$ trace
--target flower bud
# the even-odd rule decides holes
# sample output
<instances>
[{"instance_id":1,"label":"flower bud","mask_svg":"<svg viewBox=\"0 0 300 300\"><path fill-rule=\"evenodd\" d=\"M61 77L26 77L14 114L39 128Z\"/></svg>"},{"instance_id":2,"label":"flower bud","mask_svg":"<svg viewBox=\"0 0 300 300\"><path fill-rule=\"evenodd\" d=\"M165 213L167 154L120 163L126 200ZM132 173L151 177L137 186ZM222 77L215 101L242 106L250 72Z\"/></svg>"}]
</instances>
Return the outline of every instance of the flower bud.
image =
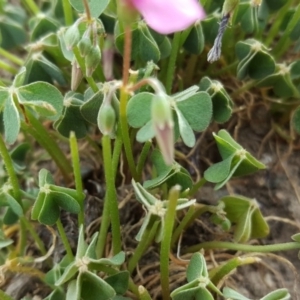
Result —
<instances>
[{"instance_id":1,"label":"flower bud","mask_svg":"<svg viewBox=\"0 0 300 300\"><path fill-rule=\"evenodd\" d=\"M88 77L90 77L100 62L101 60L101 53L100 49L98 45L92 47L89 53L85 57L86 75Z\"/></svg>"},{"instance_id":2,"label":"flower bud","mask_svg":"<svg viewBox=\"0 0 300 300\"><path fill-rule=\"evenodd\" d=\"M67 29L64 35L64 39L67 49L70 50L74 47L76 46L80 39L80 34L79 30L77 26L77 24L75 24L73 25Z\"/></svg>"},{"instance_id":3,"label":"flower bud","mask_svg":"<svg viewBox=\"0 0 300 300\"><path fill-rule=\"evenodd\" d=\"M91 39L87 36L83 36L81 40L79 41L78 46L79 51L81 56L83 57L87 55L88 55L92 48L92 43Z\"/></svg>"},{"instance_id":4,"label":"flower bud","mask_svg":"<svg viewBox=\"0 0 300 300\"><path fill-rule=\"evenodd\" d=\"M79 85L80 84L83 77L82 71L81 70L76 60L74 59L72 63L71 83L71 89L72 91L76 91Z\"/></svg>"},{"instance_id":5,"label":"flower bud","mask_svg":"<svg viewBox=\"0 0 300 300\"><path fill-rule=\"evenodd\" d=\"M152 118L156 139L162 153L164 160L167 165L171 165L173 163L174 155L174 135L173 128L174 126L172 114L171 104L166 95L161 92L156 94L152 100L152 106L151 110Z\"/></svg>"},{"instance_id":6,"label":"flower bud","mask_svg":"<svg viewBox=\"0 0 300 300\"><path fill-rule=\"evenodd\" d=\"M114 133L116 119L116 115L115 111L112 106L111 103L103 102L98 113L97 120L98 127L103 135L109 135L113 133Z\"/></svg>"}]
</instances>

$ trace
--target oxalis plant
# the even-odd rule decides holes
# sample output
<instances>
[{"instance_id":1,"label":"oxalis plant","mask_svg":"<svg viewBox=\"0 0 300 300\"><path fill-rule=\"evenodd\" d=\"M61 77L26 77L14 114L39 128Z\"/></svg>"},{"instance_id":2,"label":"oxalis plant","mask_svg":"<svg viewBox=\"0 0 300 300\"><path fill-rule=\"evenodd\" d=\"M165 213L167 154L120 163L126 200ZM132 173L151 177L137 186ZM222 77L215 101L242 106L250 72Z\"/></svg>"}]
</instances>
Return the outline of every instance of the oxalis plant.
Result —
<instances>
[{"instance_id":1,"label":"oxalis plant","mask_svg":"<svg viewBox=\"0 0 300 300\"><path fill-rule=\"evenodd\" d=\"M237 97L253 88L264 90L264 94L273 104L274 118L272 130L288 140L295 138L300 131L300 59L300 3L295 0L164 0L69 0L43 1L21 0L19 6L3 0L0 4L1 61L0 102L0 153L1 157L0 184L1 226L0 236L1 260L0 298L6 300L14 299L5 289L13 274L21 274L37 278L46 291L43 297L48 300L169 299L179 300L248 299L228 284L228 279L235 270L246 265L259 263L271 252L300 249L300 234L295 232L290 241L282 244L254 245L249 242L268 236L270 229L260 209L259 200L236 194L223 195L216 204L205 204L196 195L205 184L213 183L215 190L222 189L232 177L245 176L267 168L231 136L224 124L232 115ZM212 136L221 158L205 169L199 168L197 179L189 173L183 149L194 147L210 124L218 125ZM88 152L93 154L92 160L101 166L101 182L93 182L104 190L103 200L93 203L92 211L100 211L97 222L91 223L86 203L89 196L83 157ZM181 242L183 234L204 214L209 215L211 230L218 228L225 238L198 243L201 239L195 236L193 245ZM154 295L147 290L147 280L142 286L139 265L156 264L159 278ZM135 216L135 224L121 224L124 189L133 191L128 213ZM215 265L207 265L207 253L221 249L235 253ZM283 287L261 296L260 300L276 300L291 299L289 291ZM62 219L66 215L74 218L77 229L71 238ZM128 245L127 232L131 226L135 231L135 243ZM234 91L227 91L226 83L232 77L238 84ZM171 279L177 266L181 268L179 281ZM60 243L63 248L58 257L53 254ZM146 258L149 248L158 255ZM290 134L285 133L284 126L288 126Z\"/></svg>"}]
</instances>

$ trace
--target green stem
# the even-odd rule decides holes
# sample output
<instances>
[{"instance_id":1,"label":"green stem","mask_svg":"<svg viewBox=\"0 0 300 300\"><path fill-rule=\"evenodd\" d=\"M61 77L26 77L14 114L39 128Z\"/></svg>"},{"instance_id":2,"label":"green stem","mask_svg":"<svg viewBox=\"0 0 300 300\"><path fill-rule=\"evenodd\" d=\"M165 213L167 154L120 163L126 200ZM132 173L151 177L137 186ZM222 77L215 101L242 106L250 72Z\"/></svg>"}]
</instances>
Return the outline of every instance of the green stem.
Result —
<instances>
[{"instance_id":1,"label":"green stem","mask_svg":"<svg viewBox=\"0 0 300 300\"><path fill-rule=\"evenodd\" d=\"M27 238L26 225L24 221L25 218L23 217L24 218L20 218L20 237L18 241L18 255L21 256L25 256L26 253L25 252L27 242Z\"/></svg>"},{"instance_id":2,"label":"green stem","mask_svg":"<svg viewBox=\"0 0 300 300\"><path fill-rule=\"evenodd\" d=\"M75 181L76 190L78 194L78 201L81 208L81 210L78 216L78 224L80 225L84 224L84 205L83 188L81 174L80 165L80 161L78 147L77 140L74 132L71 132L70 137L70 145L72 161L73 166L73 170Z\"/></svg>"},{"instance_id":3,"label":"green stem","mask_svg":"<svg viewBox=\"0 0 300 300\"><path fill-rule=\"evenodd\" d=\"M174 231L172 238L171 245L172 248L176 242L179 238L184 229L188 226L189 221L192 217L195 211L195 206L193 205L191 206L190 206L187 212L184 217L180 223Z\"/></svg>"},{"instance_id":4,"label":"green stem","mask_svg":"<svg viewBox=\"0 0 300 300\"><path fill-rule=\"evenodd\" d=\"M198 182L195 183L189 192L189 196L193 196L207 181L205 178L201 178Z\"/></svg>"},{"instance_id":5,"label":"green stem","mask_svg":"<svg viewBox=\"0 0 300 300\"><path fill-rule=\"evenodd\" d=\"M137 167L137 176L139 180L140 181L147 156L151 147L152 143L151 141L147 141L144 145L141 152L138 162Z\"/></svg>"},{"instance_id":6,"label":"green stem","mask_svg":"<svg viewBox=\"0 0 300 300\"><path fill-rule=\"evenodd\" d=\"M149 293L144 287L140 285L138 288L139 295L139 299L142 300L152 300L152 299Z\"/></svg>"},{"instance_id":7,"label":"green stem","mask_svg":"<svg viewBox=\"0 0 300 300\"><path fill-rule=\"evenodd\" d=\"M292 18L288 24L287 28L284 32L282 36L279 40L279 41L274 50L274 54L277 59L288 49L290 44L290 40L289 39L291 34L294 29L300 18L300 4L299 4Z\"/></svg>"},{"instance_id":8,"label":"green stem","mask_svg":"<svg viewBox=\"0 0 300 300\"><path fill-rule=\"evenodd\" d=\"M108 203L107 194L106 194L104 202L104 208L103 206L102 216L101 220L99 233L97 238L96 251L96 256L98 259L102 257L103 255L106 244L108 228L109 228L110 224L109 206Z\"/></svg>"},{"instance_id":9,"label":"green stem","mask_svg":"<svg viewBox=\"0 0 300 300\"><path fill-rule=\"evenodd\" d=\"M138 262L146 250L148 249L152 242L157 232L157 229L160 222L153 214L142 236L142 238L135 250L134 253L130 258L128 262L128 266L127 269L129 272L131 274L135 268Z\"/></svg>"},{"instance_id":10,"label":"green stem","mask_svg":"<svg viewBox=\"0 0 300 300\"><path fill-rule=\"evenodd\" d=\"M5 143L1 134L0 135L0 154L3 160L6 170L7 173L13 190L13 195L14 197L23 208L23 206L21 200L21 192L18 179L14 169L12 160L6 147Z\"/></svg>"},{"instance_id":11,"label":"green stem","mask_svg":"<svg viewBox=\"0 0 300 300\"><path fill-rule=\"evenodd\" d=\"M133 156L131 144L130 139L126 113L127 104L127 100L128 96L125 87L122 87L120 93L120 122L122 133L122 137L126 156L130 171L132 176L135 180L136 181L138 181L138 179Z\"/></svg>"},{"instance_id":12,"label":"green stem","mask_svg":"<svg viewBox=\"0 0 300 300\"><path fill-rule=\"evenodd\" d=\"M278 35L280 28L282 24L282 21L284 17L290 8L292 3L295 0L290 0L286 2L286 3L279 11L267 35L267 37L265 43L264 43L266 47L271 47L269 46L273 43L271 42L275 42L275 39Z\"/></svg>"},{"instance_id":13,"label":"green stem","mask_svg":"<svg viewBox=\"0 0 300 300\"><path fill-rule=\"evenodd\" d=\"M9 52L4 49L0 47L0 55L6 58L7 59L8 59L12 62L20 66L23 66L24 65L24 61L18 57Z\"/></svg>"},{"instance_id":14,"label":"green stem","mask_svg":"<svg viewBox=\"0 0 300 300\"><path fill-rule=\"evenodd\" d=\"M21 217L20 219L24 224L26 228L29 232L31 236L34 240L38 247L42 255L46 255L47 252L43 242L38 235L33 226L25 217Z\"/></svg>"},{"instance_id":15,"label":"green stem","mask_svg":"<svg viewBox=\"0 0 300 300\"><path fill-rule=\"evenodd\" d=\"M74 256L70 245L66 234L63 226L61 222L60 218L59 218L56 223L57 228L63 244L66 251L69 262L75 261L74 260Z\"/></svg>"},{"instance_id":16,"label":"green stem","mask_svg":"<svg viewBox=\"0 0 300 300\"><path fill-rule=\"evenodd\" d=\"M99 90L97 85L93 78L94 77L89 77L84 74L86 74L85 70L86 71L84 60L81 56L79 52L79 51L78 47L74 47L73 50L73 52L76 58L76 60L89 85L95 93Z\"/></svg>"},{"instance_id":17,"label":"green stem","mask_svg":"<svg viewBox=\"0 0 300 300\"><path fill-rule=\"evenodd\" d=\"M40 11L39 8L33 0L22 0L23 3L24 1L25 6L28 7L28 8L33 15L37 15L39 12Z\"/></svg>"},{"instance_id":18,"label":"green stem","mask_svg":"<svg viewBox=\"0 0 300 300\"><path fill-rule=\"evenodd\" d=\"M121 241L120 224L118 205L117 197L115 187L115 179L112 167L111 143L111 139L108 135L104 135L102 138L103 155L106 186L106 192L107 196L105 199L105 205L108 205L109 209L109 214L111 219L112 231L112 238L113 250L114 256L121 251L122 243Z\"/></svg>"},{"instance_id":19,"label":"green stem","mask_svg":"<svg viewBox=\"0 0 300 300\"><path fill-rule=\"evenodd\" d=\"M163 230L163 237L161 242L160 255L160 274L161 282L162 296L163 300L167 300L170 299L169 275L169 258L170 248L172 236L173 228L176 216L176 208L180 190L179 186L174 186L169 193L169 198L168 205L165 217L165 222Z\"/></svg>"},{"instance_id":20,"label":"green stem","mask_svg":"<svg viewBox=\"0 0 300 300\"><path fill-rule=\"evenodd\" d=\"M185 253L193 253L201 250L202 249L215 249L213 250L220 249L233 250L247 252L259 252L263 253L283 251L298 249L300 249L300 243L296 242L283 243L271 245L255 245L241 244L237 244L229 242L223 242L213 241L211 242L205 242L189 247L182 252Z\"/></svg>"},{"instance_id":21,"label":"green stem","mask_svg":"<svg viewBox=\"0 0 300 300\"><path fill-rule=\"evenodd\" d=\"M31 126L25 123L26 122L21 122L22 129L32 135L41 146L44 147L56 163L58 167L61 171L66 181L69 182L71 181L70 176L72 169L71 165L62 151L56 143L51 137L42 124L27 110L26 115L30 122Z\"/></svg>"},{"instance_id":22,"label":"green stem","mask_svg":"<svg viewBox=\"0 0 300 300\"><path fill-rule=\"evenodd\" d=\"M170 94L172 89L174 75L175 73L176 61L179 50L181 36L181 32L176 32L174 35L172 43L172 47L171 54L168 65L166 78L165 85L167 94Z\"/></svg>"},{"instance_id":23,"label":"green stem","mask_svg":"<svg viewBox=\"0 0 300 300\"><path fill-rule=\"evenodd\" d=\"M122 134L120 125L118 125L117 133L114 145L114 147L112 159L112 166L114 177L116 177L117 171L118 166L121 153L122 149L123 142L122 138Z\"/></svg>"},{"instance_id":24,"label":"green stem","mask_svg":"<svg viewBox=\"0 0 300 300\"><path fill-rule=\"evenodd\" d=\"M65 23L66 26L70 26L72 25L74 20L73 19L73 13L72 8L70 4L69 0L62 0L62 4L64 13Z\"/></svg>"},{"instance_id":25,"label":"green stem","mask_svg":"<svg viewBox=\"0 0 300 300\"><path fill-rule=\"evenodd\" d=\"M14 75L17 74L18 70L17 72L17 69L2 61L0 61L0 68Z\"/></svg>"}]
</instances>

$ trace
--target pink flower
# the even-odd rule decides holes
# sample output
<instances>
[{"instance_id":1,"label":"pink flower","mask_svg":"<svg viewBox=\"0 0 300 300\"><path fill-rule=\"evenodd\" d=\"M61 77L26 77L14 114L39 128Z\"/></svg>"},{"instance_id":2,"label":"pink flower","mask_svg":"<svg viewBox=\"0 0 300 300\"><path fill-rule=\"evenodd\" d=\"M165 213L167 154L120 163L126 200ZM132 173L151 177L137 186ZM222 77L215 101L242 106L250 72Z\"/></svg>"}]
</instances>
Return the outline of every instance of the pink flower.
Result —
<instances>
[{"instance_id":1,"label":"pink flower","mask_svg":"<svg viewBox=\"0 0 300 300\"><path fill-rule=\"evenodd\" d=\"M175 32L184 30L197 21L202 20L205 16L204 10L198 2L198 0L127 0L135 9L139 11L144 18L149 27L162 34L169 34Z\"/></svg>"}]
</instances>

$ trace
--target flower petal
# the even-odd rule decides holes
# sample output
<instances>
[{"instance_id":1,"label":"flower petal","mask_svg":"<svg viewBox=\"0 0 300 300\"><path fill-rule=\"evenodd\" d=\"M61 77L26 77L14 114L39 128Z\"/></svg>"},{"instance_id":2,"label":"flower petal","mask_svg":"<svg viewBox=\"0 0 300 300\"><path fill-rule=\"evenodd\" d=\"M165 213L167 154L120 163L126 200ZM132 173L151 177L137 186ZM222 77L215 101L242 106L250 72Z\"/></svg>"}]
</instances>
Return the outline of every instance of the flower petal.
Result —
<instances>
[{"instance_id":1,"label":"flower petal","mask_svg":"<svg viewBox=\"0 0 300 300\"><path fill-rule=\"evenodd\" d=\"M149 26L156 31L162 34L168 34L186 29L187 28L198 20L202 20L205 16L204 11L200 5L197 0L131 0L132 5L140 12Z\"/></svg>"}]
</instances>

